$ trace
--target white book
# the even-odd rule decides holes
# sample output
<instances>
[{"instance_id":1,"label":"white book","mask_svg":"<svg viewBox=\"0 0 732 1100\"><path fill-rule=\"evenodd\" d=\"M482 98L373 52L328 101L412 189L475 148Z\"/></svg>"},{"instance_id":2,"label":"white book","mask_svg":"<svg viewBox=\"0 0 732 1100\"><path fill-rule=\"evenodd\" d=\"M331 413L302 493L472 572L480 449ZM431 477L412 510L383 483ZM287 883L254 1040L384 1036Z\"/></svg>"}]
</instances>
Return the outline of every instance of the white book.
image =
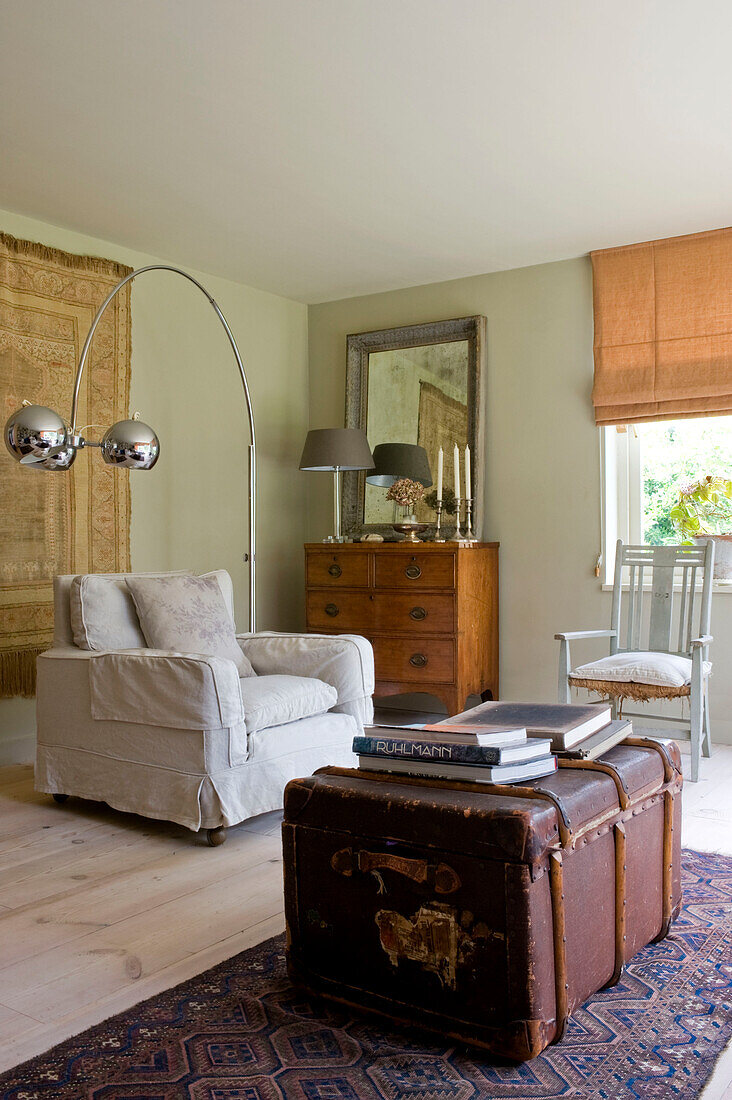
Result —
<instances>
[{"instance_id":1,"label":"white book","mask_svg":"<svg viewBox=\"0 0 732 1100\"><path fill-rule=\"evenodd\" d=\"M557 758L550 754L523 763L492 766L483 765L452 764L439 761L407 760L363 755L359 757L359 769L364 770L425 777L461 780L468 782L507 783L539 777L554 772L557 767Z\"/></svg>"},{"instance_id":2,"label":"white book","mask_svg":"<svg viewBox=\"0 0 732 1100\"><path fill-rule=\"evenodd\" d=\"M446 726L432 727L398 727L382 724L363 727L365 735L371 737L398 737L403 740L411 739L423 742L430 741L439 742L452 741L457 744L477 745L481 747L498 745L505 746L524 743L527 739L527 731L525 727L517 726L497 726L487 730L479 730L475 732L455 731Z\"/></svg>"}]
</instances>

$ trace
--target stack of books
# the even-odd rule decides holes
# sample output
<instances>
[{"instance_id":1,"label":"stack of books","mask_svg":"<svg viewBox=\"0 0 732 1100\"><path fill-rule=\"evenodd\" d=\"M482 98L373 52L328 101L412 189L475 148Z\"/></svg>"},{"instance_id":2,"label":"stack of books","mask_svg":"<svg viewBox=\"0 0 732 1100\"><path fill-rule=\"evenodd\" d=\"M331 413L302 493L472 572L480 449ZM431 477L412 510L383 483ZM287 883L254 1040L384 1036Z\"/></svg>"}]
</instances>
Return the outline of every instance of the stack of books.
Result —
<instances>
[{"instance_id":1,"label":"stack of books","mask_svg":"<svg viewBox=\"0 0 732 1100\"><path fill-rule=\"evenodd\" d=\"M455 719L417 729L401 729L378 726L367 727L362 735L354 738L353 751L359 755L359 768L367 770L491 783L509 783L543 776L556 770L556 758L551 752L549 738L528 739L526 727L495 724L489 728L464 724L457 728L449 723Z\"/></svg>"},{"instance_id":2,"label":"stack of books","mask_svg":"<svg viewBox=\"0 0 732 1100\"><path fill-rule=\"evenodd\" d=\"M579 759L594 759L633 732L629 721L612 721L610 708L604 705L536 704L489 702L438 723L408 728L384 725L366 727L363 734L354 739L353 750L359 757L359 767L364 770L501 784L530 780L552 773L557 767L557 756Z\"/></svg>"}]
</instances>

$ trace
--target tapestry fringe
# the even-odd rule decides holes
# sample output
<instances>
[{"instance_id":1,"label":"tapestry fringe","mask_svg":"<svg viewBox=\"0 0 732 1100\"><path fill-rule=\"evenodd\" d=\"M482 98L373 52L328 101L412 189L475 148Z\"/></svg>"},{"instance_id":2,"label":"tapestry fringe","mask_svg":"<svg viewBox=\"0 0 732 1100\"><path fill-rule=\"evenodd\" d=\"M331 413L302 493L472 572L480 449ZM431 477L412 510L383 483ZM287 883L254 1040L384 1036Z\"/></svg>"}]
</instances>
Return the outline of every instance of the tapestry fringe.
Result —
<instances>
[{"instance_id":1,"label":"tapestry fringe","mask_svg":"<svg viewBox=\"0 0 732 1100\"><path fill-rule=\"evenodd\" d=\"M0 652L0 697L7 698L20 696L28 698L33 697L36 692L36 658L49 647L45 646L38 648Z\"/></svg>"},{"instance_id":2,"label":"tapestry fringe","mask_svg":"<svg viewBox=\"0 0 732 1100\"><path fill-rule=\"evenodd\" d=\"M27 256L46 262L52 262L73 270L82 270L120 279L131 273L134 269L118 262L103 258L71 253L35 242L16 238L8 234L0 232L0 244L20 256Z\"/></svg>"}]
</instances>

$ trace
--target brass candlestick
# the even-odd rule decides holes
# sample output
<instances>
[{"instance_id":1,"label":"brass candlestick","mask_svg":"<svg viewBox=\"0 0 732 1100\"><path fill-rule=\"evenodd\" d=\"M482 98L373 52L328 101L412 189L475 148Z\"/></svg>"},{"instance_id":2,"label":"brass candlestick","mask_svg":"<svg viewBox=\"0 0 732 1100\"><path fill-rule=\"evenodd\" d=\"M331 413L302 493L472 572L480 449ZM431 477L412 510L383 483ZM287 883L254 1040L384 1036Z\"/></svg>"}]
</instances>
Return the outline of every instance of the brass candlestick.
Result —
<instances>
[{"instance_id":1,"label":"brass candlestick","mask_svg":"<svg viewBox=\"0 0 732 1100\"><path fill-rule=\"evenodd\" d=\"M436 529L434 542L443 543L447 540L442 536L441 531L441 517L443 509L443 501L440 499L436 501Z\"/></svg>"}]
</instances>

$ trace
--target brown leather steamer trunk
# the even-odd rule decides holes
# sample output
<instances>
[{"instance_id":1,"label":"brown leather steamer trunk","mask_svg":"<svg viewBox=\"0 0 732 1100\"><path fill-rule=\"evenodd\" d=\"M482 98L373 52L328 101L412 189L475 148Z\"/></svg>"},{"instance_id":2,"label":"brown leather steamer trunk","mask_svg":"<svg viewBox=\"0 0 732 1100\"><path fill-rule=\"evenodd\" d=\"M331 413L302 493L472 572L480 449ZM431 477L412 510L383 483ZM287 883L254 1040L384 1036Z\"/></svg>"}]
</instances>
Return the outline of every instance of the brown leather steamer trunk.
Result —
<instances>
[{"instance_id":1,"label":"brown leather steamer trunk","mask_svg":"<svg viewBox=\"0 0 732 1100\"><path fill-rule=\"evenodd\" d=\"M630 738L594 762L562 761L558 773L522 786L501 786L405 777L330 767L287 784L283 830L288 959L292 980L312 993L378 1013L396 1023L415 1024L518 1061L530 1060L563 1035L569 1014L600 988L617 982L627 961L647 943L664 937L680 907L680 755L676 743Z\"/></svg>"}]
</instances>

